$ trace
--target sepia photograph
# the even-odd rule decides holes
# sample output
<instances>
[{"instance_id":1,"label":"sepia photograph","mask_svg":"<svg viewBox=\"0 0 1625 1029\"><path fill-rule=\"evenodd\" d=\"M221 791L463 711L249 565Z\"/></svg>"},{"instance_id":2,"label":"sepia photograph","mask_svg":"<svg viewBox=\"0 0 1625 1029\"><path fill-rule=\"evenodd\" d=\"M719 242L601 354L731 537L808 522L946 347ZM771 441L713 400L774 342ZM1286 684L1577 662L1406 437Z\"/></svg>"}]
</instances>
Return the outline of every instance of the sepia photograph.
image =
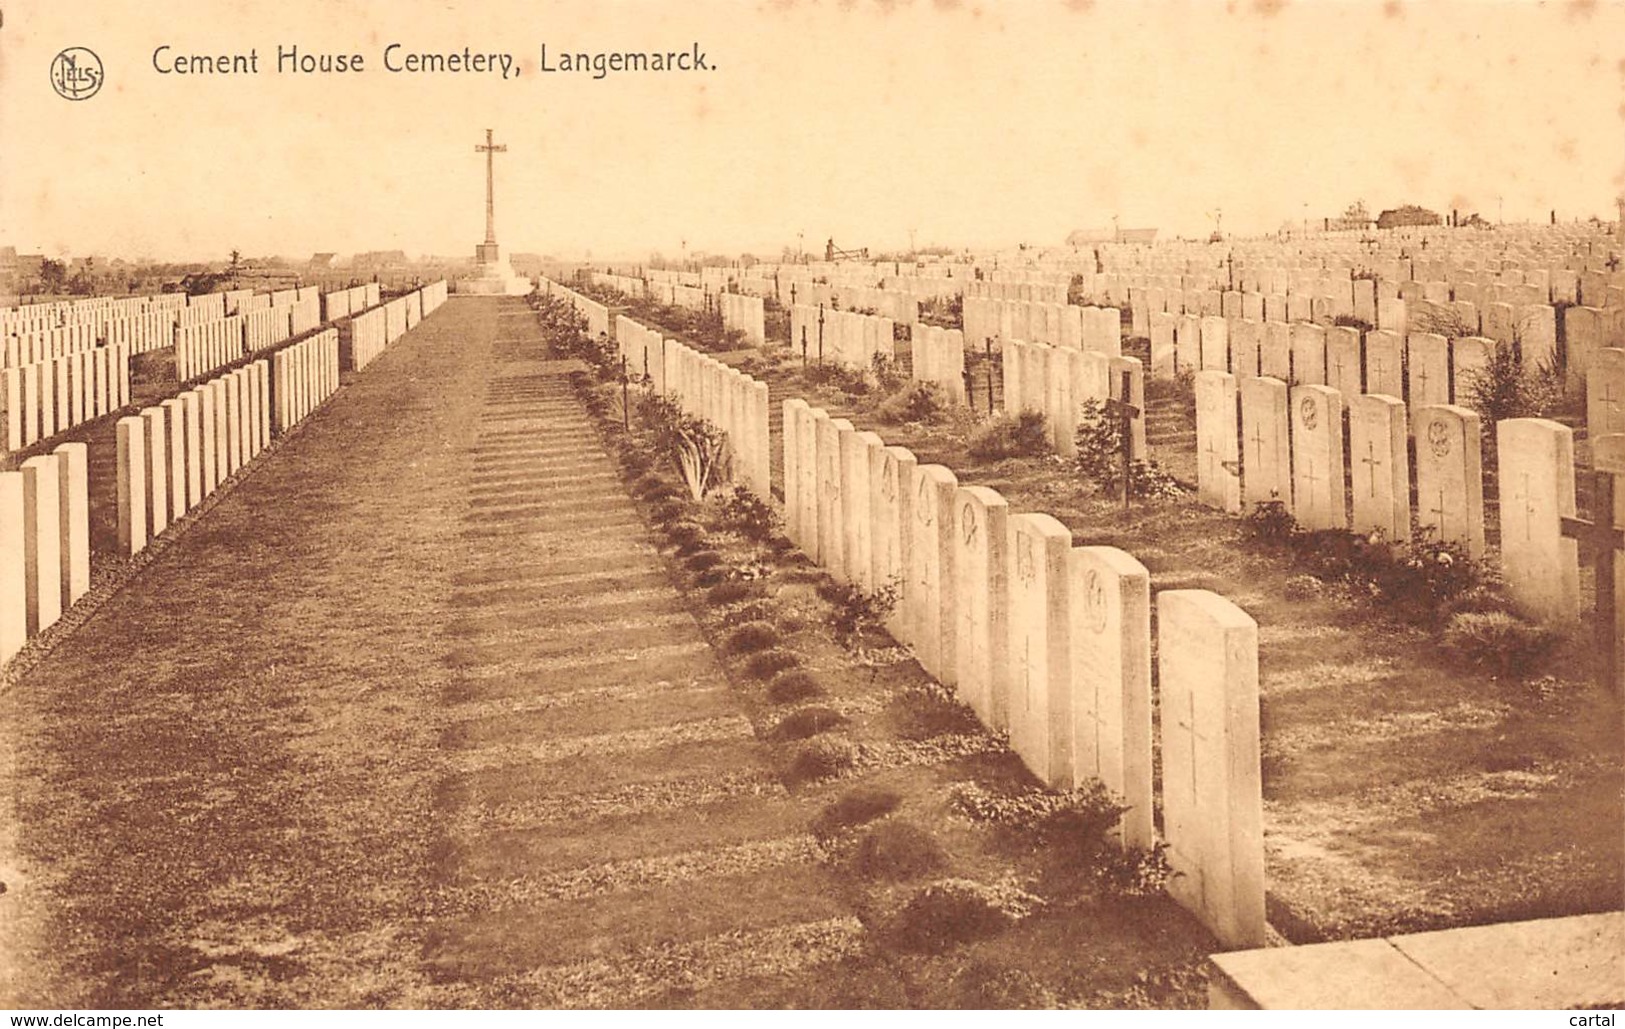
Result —
<instances>
[{"instance_id":1,"label":"sepia photograph","mask_svg":"<svg viewBox=\"0 0 1625 1029\"><path fill-rule=\"evenodd\" d=\"M9 1026L147 1028L289 1011L491 1020L500 1011L678 1012L1184 1010L1553 1012L1551 1026L1613 1027L1625 990L1625 0L0 0L0 1005Z\"/></svg>"}]
</instances>

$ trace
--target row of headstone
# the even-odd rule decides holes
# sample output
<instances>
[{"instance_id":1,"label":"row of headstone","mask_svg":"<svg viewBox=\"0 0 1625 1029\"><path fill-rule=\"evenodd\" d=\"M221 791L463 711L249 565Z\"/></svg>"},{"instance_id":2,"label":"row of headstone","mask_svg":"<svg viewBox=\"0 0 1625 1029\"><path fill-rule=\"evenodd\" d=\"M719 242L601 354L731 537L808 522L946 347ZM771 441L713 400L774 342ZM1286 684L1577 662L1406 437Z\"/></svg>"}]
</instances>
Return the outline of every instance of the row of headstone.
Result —
<instances>
[{"instance_id":1,"label":"row of headstone","mask_svg":"<svg viewBox=\"0 0 1625 1029\"><path fill-rule=\"evenodd\" d=\"M1113 356L1121 353L1121 332L1120 313L1117 308L1081 307L1076 305L966 297L963 303L962 322L965 338L975 344L990 338L1012 339L1098 352Z\"/></svg>"},{"instance_id":2,"label":"row of headstone","mask_svg":"<svg viewBox=\"0 0 1625 1029\"><path fill-rule=\"evenodd\" d=\"M1063 456L1070 457L1076 454L1076 436L1083 402L1093 400L1104 409L1107 399L1118 399L1145 411L1143 366L1136 358L1014 340L1005 341L1002 357L1004 373L1004 409L1008 415L1037 411L1044 414L1052 446ZM1135 416L1131 426L1131 455L1135 460L1148 457L1144 416ZM1128 394L1123 393L1124 375L1128 377Z\"/></svg>"},{"instance_id":3,"label":"row of headstone","mask_svg":"<svg viewBox=\"0 0 1625 1029\"><path fill-rule=\"evenodd\" d=\"M172 311L149 311L122 317L109 319L101 323L100 338L107 345L126 347L132 355L164 348L173 342Z\"/></svg>"},{"instance_id":4,"label":"row of headstone","mask_svg":"<svg viewBox=\"0 0 1625 1029\"><path fill-rule=\"evenodd\" d=\"M803 305L791 306L791 346L793 351L800 351L811 361L835 362L864 370L870 369L877 354L889 360L894 355L894 323L889 318Z\"/></svg>"},{"instance_id":5,"label":"row of headstone","mask_svg":"<svg viewBox=\"0 0 1625 1029\"><path fill-rule=\"evenodd\" d=\"M449 293L449 285L445 279L441 279L422 287L420 291L422 312L425 317L431 314L447 301Z\"/></svg>"},{"instance_id":6,"label":"row of headstone","mask_svg":"<svg viewBox=\"0 0 1625 1029\"><path fill-rule=\"evenodd\" d=\"M253 353L284 341L293 336L289 308L266 307L248 312L243 318L245 353Z\"/></svg>"},{"instance_id":7,"label":"row of headstone","mask_svg":"<svg viewBox=\"0 0 1625 1029\"><path fill-rule=\"evenodd\" d=\"M280 435L305 418L337 390L340 383L340 356L337 330L330 328L273 353L270 360L270 404L269 423L271 430Z\"/></svg>"},{"instance_id":8,"label":"row of headstone","mask_svg":"<svg viewBox=\"0 0 1625 1029\"><path fill-rule=\"evenodd\" d=\"M1234 514L1261 502L1278 501L1306 528L1378 533L1388 540L1409 540L1413 524L1412 489L1417 497L1413 523L1442 540L1457 543L1475 560L1486 556L1480 417L1475 412L1455 405L1428 405L1409 412L1399 398L1373 393L1346 398L1326 386L1291 386L1270 376L1238 381L1226 372L1201 372L1196 375L1199 499ZM1579 613L1577 541L1564 533L1563 521L1576 513L1573 431L1557 421L1521 417L1497 422L1500 569L1509 593L1530 616L1552 624L1572 622Z\"/></svg>"},{"instance_id":9,"label":"row of headstone","mask_svg":"<svg viewBox=\"0 0 1625 1029\"><path fill-rule=\"evenodd\" d=\"M940 387L949 399L957 403L966 403L964 337L962 331L915 322L910 329L911 363L911 377L917 381L932 383Z\"/></svg>"},{"instance_id":10,"label":"row of headstone","mask_svg":"<svg viewBox=\"0 0 1625 1029\"><path fill-rule=\"evenodd\" d=\"M561 284L546 277L541 277L539 281L540 291L547 295L561 298L587 321L587 334L593 338L610 335L611 331L609 308Z\"/></svg>"},{"instance_id":11,"label":"row of headstone","mask_svg":"<svg viewBox=\"0 0 1625 1029\"><path fill-rule=\"evenodd\" d=\"M1566 307L1563 312L1564 344L1564 364L1568 384L1571 388L1583 385L1596 354L1603 349L1625 347L1625 305L1604 309L1585 306Z\"/></svg>"},{"instance_id":12,"label":"row of headstone","mask_svg":"<svg viewBox=\"0 0 1625 1029\"><path fill-rule=\"evenodd\" d=\"M0 350L0 369L27 365L94 348L98 340L95 327L87 322L72 324L7 336Z\"/></svg>"},{"instance_id":13,"label":"row of headstone","mask_svg":"<svg viewBox=\"0 0 1625 1029\"><path fill-rule=\"evenodd\" d=\"M660 297L661 301L669 306L676 306L698 311L706 310L708 294L703 288L696 286L690 286L677 283L668 284L669 292L669 297Z\"/></svg>"},{"instance_id":14,"label":"row of headstone","mask_svg":"<svg viewBox=\"0 0 1625 1029\"><path fill-rule=\"evenodd\" d=\"M31 638L56 623L64 611L88 591L90 561L87 444L80 442L61 443L51 453L29 457L17 471L0 472L0 664L10 660Z\"/></svg>"},{"instance_id":15,"label":"row of headstone","mask_svg":"<svg viewBox=\"0 0 1625 1029\"><path fill-rule=\"evenodd\" d=\"M643 279L633 277L597 271L589 272L591 282L596 285L600 285L616 290L632 298L640 298L646 295L646 287Z\"/></svg>"},{"instance_id":16,"label":"row of headstone","mask_svg":"<svg viewBox=\"0 0 1625 1029\"><path fill-rule=\"evenodd\" d=\"M871 314L907 325L917 319L919 311L918 303L911 294L868 286L793 281L787 284L787 300L789 304Z\"/></svg>"},{"instance_id":17,"label":"row of headstone","mask_svg":"<svg viewBox=\"0 0 1625 1029\"><path fill-rule=\"evenodd\" d=\"M167 345L170 327L194 311L204 320L225 316L223 293L190 295L181 292L127 298L100 297L69 301L53 301L0 309L0 337L29 334L67 326L83 324L91 326L94 334L99 336L107 322L129 319L148 314L160 314L163 319L163 345Z\"/></svg>"},{"instance_id":18,"label":"row of headstone","mask_svg":"<svg viewBox=\"0 0 1625 1029\"><path fill-rule=\"evenodd\" d=\"M246 319L242 316L232 316L189 326L177 326L174 331L175 363L178 382L186 382L241 359L247 352ZM271 317L271 312L265 311L255 315L262 320Z\"/></svg>"},{"instance_id":19,"label":"row of headstone","mask_svg":"<svg viewBox=\"0 0 1625 1029\"><path fill-rule=\"evenodd\" d=\"M319 294L313 293L302 298L295 298L293 302L287 306L289 316L290 336L297 337L315 329L322 324L322 311Z\"/></svg>"},{"instance_id":20,"label":"row of headstone","mask_svg":"<svg viewBox=\"0 0 1625 1029\"><path fill-rule=\"evenodd\" d=\"M961 294L964 299L981 298L987 299L1029 301L1054 304L1066 304L1068 295L1068 284L1049 282L1005 281L967 279L962 281Z\"/></svg>"},{"instance_id":21,"label":"row of headstone","mask_svg":"<svg viewBox=\"0 0 1625 1029\"><path fill-rule=\"evenodd\" d=\"M1012 748L1034 775L1052 788L1069 789L1096 778L1128 806L1115 832L1124 846L1148 850L1154 843L1150 576L1141 563L1116 547L1074 547L1068 528L1047 514L1013 512L1002 495L986 487L961 485L950 468L919 464L914 455L796 398L784 402L785 515L791 539L836 579L870 592L895 586L900 594L887 626L934 678L955 690L992 731L1008 731ZM1170 591L1158 596L1164 825L1178 887L1171 891L1231 947L1259 946L1265 931L1256 626L1235 604L1207 591Z\"/></svg>"},{"instance_id":22,"label":"row of headstone","mask_svg":"<svg viewBox=\"0 0 1625 1029\"><path fill-rule=\"evenodd\" d=\"M733 481L747 487L765 502L771 498L770 464L771 454L769 392L766 384L676 340L666 340L663 352L664 365L662 378L667 392L688 413L708 421L725 432Z\"/></svg>"},{"instance_id":23,"label":"row of headstone","mask_svg":"<svg viewBox=\"0 0 1625 1029\"><path fill-rule=\"evenodd\" d=\"M625 374L633 383L647 383L654 392L664 395L667 391L665 350L666 342L661 332L646 327L624 314L617 314L614 324L614 334L619 354L624 361Z\"/></svg>"},{"instance_id":24,"label":"row of headstone","mask_svg":"<svg viewBox=\"0 0 1625 1029\"><path fill-rule=\"evenodd\" d=\"M1154 318L1151 351L1154 374L1167 379L1188 371L1231 371L1240 381L1262 375L1299 385L1328 385L1344 394L1377 393L1399 397L1416 406L1470 401L1497 350L1495 340L1477 336L1448 337L1436 333L1413 331L1404 334L1383 328L1366 332L1347 326L1324 327L1310 323L1235 321L1214 317L1166 316L1168 321Z\"/></svg>"},{"instance_id":25,"label":"row of headstone","mask_svg":"<svg viewBox=\"0 0 1625 1029\"><path fill-rule=\"evenodd\" d=\"M373 305L368 303L368 286L357 286L324 294L320 297L324 321L331 322L357 314Z\"/></svg>"},{"instance_id":26,"label":"row of headstone","mask_svg":"<svg viewBox=\"0 0 1625 1029\"><path fill-rule=\"evenodd\" d=\"M390 342L388 337L386 312L381 306L368 312L351 317L347 345L341 348L341 368L352 371L358 371L364 368L386 349Z\"/></svg>"},{"instance_id":27,"label":"row of headstone","mask_svg":"<svg viewBox=\"0 0 1625 1029\"><path fill-rule=\"evenodd\" d=\"M134 556L270 443L269 380L266 361L260 359L117 421L116 434L118 489L118 541L121 555Z\"/></svg>"},{"instance_id":28,"label":"row of headstone","mask_svg":"<svg viewBox=\"0 0 1625 1029\"><path fill-rule=\"evenodd\" d=\"M3 450L15 452L129 404L130 386L130 353L122 346L81 351L47 361L0 370L0 426L4 427Z\"/></svg>"},{"instance_id":29,"label":"row of headstone","mask_svg":"<svg viewBox=\"0 0 1625 1029\"><path fill-rule=\"evenodd\" d=\"M250 289L229 290L224 293L224 316L245 315L254 311L271 307L271 298L269 294L256 294Z\"/></svg>"},{"instance_id":30,"label":"row of headstone","mask_svg":"<svg viewBox=\"0 0 1625 1029\"><path fill-rule=\"evenodd\" d=\"M741 330L748 345L761 346L765 344L765 308L761 298L737 293L722 293L716 296L725 328Z\"/></svg>"}]
</instances>

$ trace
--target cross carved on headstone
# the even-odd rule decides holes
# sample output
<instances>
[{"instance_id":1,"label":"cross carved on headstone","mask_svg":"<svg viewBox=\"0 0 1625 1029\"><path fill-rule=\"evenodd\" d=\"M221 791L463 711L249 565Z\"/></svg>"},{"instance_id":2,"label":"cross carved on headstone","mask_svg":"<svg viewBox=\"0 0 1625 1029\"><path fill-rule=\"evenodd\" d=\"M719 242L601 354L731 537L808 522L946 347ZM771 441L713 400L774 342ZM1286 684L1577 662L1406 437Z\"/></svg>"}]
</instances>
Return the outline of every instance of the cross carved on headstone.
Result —
<instances>
[{"instance_id":1,"label":"cross carved on headstone","mask_svg":"<svg viewBox=\"0 0 1625 1029\"><path fill-rule=\"evenodd\" d=\"M1533 515L1536 509L1530 488L1530 475L1526 472L1521 475L1521 491L1513 499L1522 501L1522 508L1526 541L1532 540L1532 527Z\"/></svg>"},{"instance_id":2,"label":"cross carved on headstone","mask_svg":"<svg viewBox=\"0 0 1625 1029\"><path fill-rule=\"evenodd\" d=\"M1386 466L1387 461L1380 461L1375 458L1374 441L1368 440L1367 445L1368 453L1366 457L1360 459L1360 462L1368 467L1369 487L1369 496L1374 499L1376 495L1375 485L1378 466Z\"/></svg>"},{"instance_id":3,"label":"cross carved on headstone","mask_svg":"<svg viewBox=\"0 0 1625 1029\"><path fill-rule=\"evenodd\" d=\"M1195 709L1195 694L1193 690L1187 692L1187 708L1184 719L1176 719L1176 725L1188 731L1190 740L1189 751L1191 803L1194 807L1196 802L1198 777L1197 746L1199 742L1208 742L1210 738L1199 733L1196 726Z\"/></svg>"},{"instance_id":4,"label":"cross carved on headstone","mask_svg":"<svg viewBox=\"0 0 1625 1029\"><path fill-rule=\"evenodd\" d=\"M1604 384L1604 391L1599 398L1602 402L1608 405L1611 415L1617 415L1619 410L1619 397L1614 394L1614 382L1610 379Z\"/></svg>"}]
</instances>

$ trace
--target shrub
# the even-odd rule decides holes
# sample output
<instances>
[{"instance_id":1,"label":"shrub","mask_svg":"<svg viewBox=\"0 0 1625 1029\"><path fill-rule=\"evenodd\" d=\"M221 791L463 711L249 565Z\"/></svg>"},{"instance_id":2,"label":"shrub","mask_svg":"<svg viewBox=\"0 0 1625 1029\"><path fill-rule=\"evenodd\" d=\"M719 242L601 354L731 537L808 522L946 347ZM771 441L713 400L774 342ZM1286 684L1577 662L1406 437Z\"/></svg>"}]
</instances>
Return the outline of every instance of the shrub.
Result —
<instances>
[{"instance_id":1,"label":"shrub","mask_svg":"<svg viewBox=\"0 0 1625 1029\"><path fill-rule=\"evenodd\" d=\"M771 505L743 486L737 486L725 496L720 507L721 524L726 528L740 533L748 539L758 542L764 542L777 536L780 528L779 517Z\"/></svg>"},{"instance_id":2,"label":"shrub","mask_svg":"<svg viewBox=\"0 0 1625 1029\"><path fill-rule=\"evenodd\" d=\"M1280 499L1257 502L1244 518L1244 531L1251 540L1267 545L1276 546L1288 544L1299 531L1296 520Z\"/></svg>"},{"instance_id":3,"label":"shrub","mask_svg":"<svg viewBox=\"0 0 1625 1029\"><path fill-rule=\"evenodd\" d=\"M1532 676L1560 640L1555 632L1503 611L1463 612L1451 617L1443 637L1443 647L1459 659L1474 667L1499 676L1526 679Z\"/></svg>"},{"instance_id":4,"label":"shrub","mask_svg":"<svg viewBox=\"0 0 1625 1029\"><path fill-rule=\"evenodd\" d=\"M946 734L968 735L980 732L982 725L972 709L952 695L947 689L932 683L925 686L903 690L891 704L898 727L898 735L908 740L923 740Z\"/></svg>"},{"instance_id":5,"label":"shrub","mask_svg":"<svg viewBox=\"0 0 1625 1029\"><path fill-rule=\"evenodd\" d=\"M1153 897L1164 893L1168 882L1174 874L1166 855L1167 843L1157 842L1149 852L1109 847L1096 856L1097 865L1096 876L1101 885L1118 896L1133 898Z\"/></svg>"},{"instance_id":6,"label":"shrub","mask_svg":"<svg viewBox=\"0 0 1625 1029\"><path fill-rule=\"evenodd\" d=\"M1333 320L1333 326L1354 328L1363 333L1371 331L1376 327L1369 322L1352 315L1336 315Z\"/></svg>"},{"instance_id":7,"label":"shrub","mask_svg":"<svg viewBox=\"0 0 1625 1029\"><path fill-rule=\"evenodd\" d=\"M766 650L777 645L780 640L779 631L768 621L745 622L736 628L727 639L726 646L727 651L732 654L748 654Z\"/></svg>"},{"instance_id":8,"label":"shrub","mask_svg":"<svg viewBox=\"0 0 1625 1029\"><path fill-rule=\"evenodd\" d=\"M811 673L798 668L789 668L774 676L767 689L767 694L770 701L781 704L793 703L823 695L825 691Z\"/></svg>"},{"instance_id":9,"label":"shrub","mask_svg":"<svg viewBox=\"0 0 1625 1029\"><path fill-rule=\"evenodd\" d=\"M938 954L952 946L997 935L1043 904L1041 900L1012 885L1005 884L989 885L962 879L946 879L919 889L887 926L887 933L900 949Z\"/></svg>"},{"instance_id":10,"label":"shrub","mask_svg":"<svg viewBox=\"0 0 1625 1029\"><path fill-rule=\"evenodd\" d=\"M789 741L807 739L845 724L848 720L833 708L814 706L798 710L784 717L769 730L767 737L775 741Z\"/></svg>"},{"instance_id":11,"label":"shrub","mask_svg":"<svg viewBox=\"0 0 1625 1029\"><path fill-rule=\"evenodd\" d=\"M976 431L967 445L968 456L980 460L997 460L1014 457L1040 456L1050 450L1044 415L1040 412L1023 412L1016 416L1001 415Z\"/></svg>"},{"instance_id":12,"label":"shrub","mask_svg":"<svg viewBox=\"0 0 1625 1029\"><path fill-rule=\"evenodd\" d=\"M1076 443L1076 466L1083 477L1113 497L1121 497L1124 486L1121 427L1118 419L1111 416L1100 402L1091 398L1080 404ZM1129 496L1144 499L1177 499L1184 492L1173 477L1154 462L1136 459L1129 462L1127 481Z\"/></svg>"},{"instance_id":13,"label":"shrub","mask_svg":"<svg viewBox=\"0 0 1625 1029\"><path fill-rule=\"evenodd\" d=\"M722 560L720 553L714 550L700 550L689 555L684 564L690 571L702 572L715 566Z\"/></svg>"},{"instance_id":14,"label":"shrub","mask_svg":"<svg viewBox=\"0 0 1625 1029\"><path fill-rule=\"evenodd\" d=\"M724 625L739 625L746 622L759 621L771 621L774 613L771 605L764 600L758 600L726 612L721 619Z\"/></svg>"},{"instance_id":15,"label":"shrub","mask_svg":"<svg viewBox=\"0 0 1625 1029\"><path fill-rule=\"evenodd\" d=\"M1325 584L1313 575L1299 574L1290 577L1284 584L1283 593L1286 599L1293 601L1305 601L1315 599L1324 595L1326 590Z\"/></svg>"},{"instance_id":16,"label":"shrub","mask_svg":"<svg viewBox=\"0 0 1625 1029\"><path fill-rule=\"evenodd\" d=\"M939 871L947 866L949 856L941 844L926 830L908 821L894 819L883 822L870 828L860 840L852 860L853 869L864 877L891 880L906 880Z\"/></svg>"},{"instance_id":17,"label":"shrub","mask_svg":"<svg viewBox=\"0 0 1625 1029\"><path fill-rule=\"evenodd\" d=\"M760 592L760 587L751 582L735 579L725 579L709 589L706 598L708 603L714 606L725 606L756 597Z\"/></svg>"},{"instance_id":18,"label":"shrub","mask_svg":"<svg viewBox=\"0 0 1625 1029\"><path fill-rule=\"evenodd\" d=\"M891 812L901 804L902 798L896 791L872 786L861 786L849 791L836 800L825 806L812 824L812 832L821 838L827 838L842 830L864 824Z\"/></svg>"},{"instance_id":19,"label":"shrub","mask_svg":"<svg viewBox=\"0 0 1625 1029\"><path fill-rule=\"evenodd\" d=\"M1095 779L1071 791L1059 792L1029 787L1012 794L993 794L973 781L960 783L950 792L950 802L960 812L975 821L996 825L1028 836L1038 843L1065 842L1069 847L1084 849L1098 846L1126 809Z\"/></svg>"},{"instance_id":20,"label":"shrub","mask_svg":"<svg viewBox=\"0 0 1625 1029\"><path fill-rule=\"evenodd\" d=\"M685 512L683 506L675 501L667 500L657 505L651 513L651 518L657 525L668 525L681 519Z\"/></svg>"},{"instance_id":21,"label":"shrub","mask_svg":"<svg viewBox=\"0 0 1625 1029\"><path fill-rule=\"evenodd\" d=\"M673 503L679 501L683 496L682 492L669 483L661 482L656 486L652 487L642 493L643 499L653 504Z\"/></svg>"},{"instance_id":22,"label":"shrub","mask_svg":"<svg viewBox=\"0 0 1625 1029\"><path fill-rule=\"evenodd\" d=\"M745 664L745 672L756 679L767 680L779 673L795 667L799 664L799 660L794 653L781 649L772 649L753 654Z\"/></svg>"},{"instance_id":23,"label":"shrub","mask_svg":"<svg viewBox=\"0 0 1625 1029\"><path fill-rule=\"evenodd\" d=\"M900 597L900 585L895 579L873 592L866 591L856 584L844 584L825 579L818 587L818 595L834 607L830 621L836 641L850 650L857 650L866 640L879 636L883 631L884 621L894 609Z\"/></svg>"},{"instance_id":24,"label":"shrub","mask_svg":"<svg viewBox=\"0 0 1625 1029\"><path fill-rule=\"evenodd\" d=\"M907 383L898 368L895 360L891 355L877 352L871 356L871 372L875 381L881 390L890 393L897 391ZM897 331L905 327L899 324L894 326L894 339Z\"/></svg>"},{"instance_id":25,"label":"shrub","mask_svg":"<svg viewBox=\"0 0 1625 1029\"><path fill-rule=\"evenodd\" d=\"M1518 342L1496 341L1486 366L1468 374L1465 389L1468 405L1480 415L1484 427L1487 431L1498 421L1510 418L1541 416L1549 413L1560 405L1564 388L1564 376L1554 357L1543 361L1535 368L1528 368Z\"/></svg>"},{"instance_id":26,"label":"shrub","mask_svg":"<svg viewBox=\"0 0 1625 1029\"><path fill-rule=\"evenodd\" d=\"M946 395L938 384L929 382L913 382L894 392L880 403L876 410L877 417L885 423L919 423L924 424L940 422L946 417L949 407Z\"/></svg>"},{"instance_id":27,"label":"shrub","mask_svg":"<svg viewBox=\"0 0 1625 1029\"><path fill-rule=\"evenodd\" d=\"M870 389L870 383L863 371L833 360L828 360L822 363L809 366L803 372L803 381L814 386L825 385L850 395L859 396L867 394Z\"/></svg>"},{"instance_id":28,"label":"shrub","mask_svg":"<svg viewBox=\"0 0 1625 1029\"><path fill-rule=\"evenodd\" d=\"M784 772L783 778L787 785L795 785L832 777L852 767L856 759L856 749L850 741L839 737L821 736L801 743Z\"/></svg>"},{"instance_id":29,"label":"shrub","mask_svg":"<svg viewBox=\"0 0 1625 1029\"><path fill-rule=\"evenodd\" d=\"M642 497L647 497L659 491L665 490L670 488L669 484L658 474L646 473L636 480L631 491L636 495Z\"/></svg>"},{"instance_id":30,"label":"shrub","mask_svg":"<svg viewBox=\"0 0 1625 1029\"><path fill-rule=\"evenodd\" d=\"M699 543L706 538L706 529L699 523L692 520L682 520L671 523L666 529L666 535L672 542L679 545Z\"/></svg>"}]
</instances>

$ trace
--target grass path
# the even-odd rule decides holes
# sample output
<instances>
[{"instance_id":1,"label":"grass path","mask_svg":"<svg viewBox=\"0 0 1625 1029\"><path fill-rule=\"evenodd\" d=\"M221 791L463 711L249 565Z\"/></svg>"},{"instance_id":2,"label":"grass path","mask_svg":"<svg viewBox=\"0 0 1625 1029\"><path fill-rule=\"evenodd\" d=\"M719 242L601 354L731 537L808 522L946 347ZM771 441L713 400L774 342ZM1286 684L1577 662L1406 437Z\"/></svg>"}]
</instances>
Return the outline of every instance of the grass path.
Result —
<instances>
[{"instance_id":1,"label":"grass path","mask_svg":"<svg viewBox=\"0 0 1625 1029\"><path fill-rule=\"evenodd\" d=\"M865 762L840 780L786 789L754 695L730 681L661 551L633 505L558 364L543 359L534 315L519 300L453 300L375 362L156 551L147 564L0 698L0 1006L102 1007L905 1006L1200 1002L1205 934L1166 900L1118 909L1063 903L996 938L938 956L895 953L873 930L907 885L862 882L808 830L823 806L856 784L885 783L956 845L951 873L997 879L1029 861L975 827L943 819L945 789L966 775L1021 776L996 740L895 735L887 682L841 684L837 700L868 732Z\"/></svg>"}]
</instances>

